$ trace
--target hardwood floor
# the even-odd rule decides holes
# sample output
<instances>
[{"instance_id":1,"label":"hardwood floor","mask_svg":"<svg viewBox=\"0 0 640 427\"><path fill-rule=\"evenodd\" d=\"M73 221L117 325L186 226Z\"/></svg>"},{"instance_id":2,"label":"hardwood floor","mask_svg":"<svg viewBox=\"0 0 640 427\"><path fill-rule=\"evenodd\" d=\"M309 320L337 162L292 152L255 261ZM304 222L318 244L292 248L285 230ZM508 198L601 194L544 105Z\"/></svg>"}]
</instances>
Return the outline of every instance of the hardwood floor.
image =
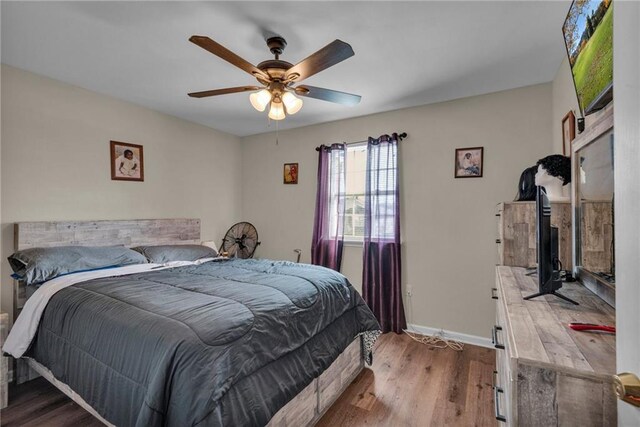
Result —
<instances>
[{"instance_id":1,"label":"hardwood floor","mask_svg":"<svg viewBox=\"0 0 640 427\"><path fill-rule=\"evenodd\" d=\"M492 372L495 368L495 355L494 350L468 345L461 352L445 349L433 349L414 341L406 335L386 334L379 339L375 349L373 366L364 370L318 423L318 427L355 426L496 426L493 414ZM76 426L101 426L102 424L43 379L39 378L10 390L9 406L1 411L1 426L45 426L49 427Z\"/></svg>"},{"instance_id":2,"label":"hardwood floor","mask_svg":"<svg viewBox=\"0 0 640 427\"><path fill-rule=\"evenodd\" d=\"M0 419L1 426L9 426L34 427L38 426L57 427L69 426L96 427L104 425L43 378L39 378L9 389L9 406L1 410Z\"/></svg>"},{"instance_id":3,"label":"hardwood floor","mask_svg":"<svg viewBox=\"0 0 640 427\"><path fill-rule=\"evenodd\" d=\"M317 427L353 426L496 426L493 411L493 372L495 368L495 351L490 349L468 345L460 352L447 349L434 349L416 342L406 335L386 334L380 338L374 351L374 362L372 367L363 371L319 422Z\"/></svg>"}]
</instances>

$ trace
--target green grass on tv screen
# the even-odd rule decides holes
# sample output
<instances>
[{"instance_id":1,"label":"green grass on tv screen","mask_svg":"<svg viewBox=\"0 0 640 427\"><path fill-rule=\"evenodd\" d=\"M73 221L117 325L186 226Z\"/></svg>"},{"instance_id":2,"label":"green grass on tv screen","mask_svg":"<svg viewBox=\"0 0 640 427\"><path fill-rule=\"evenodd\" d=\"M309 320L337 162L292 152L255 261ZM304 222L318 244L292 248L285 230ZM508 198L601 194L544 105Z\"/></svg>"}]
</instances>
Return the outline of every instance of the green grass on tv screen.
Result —
<instances>
[{"instance_id":1,"label":"green grass on tv screen","mask_svg":"<svg viewBox=\"0 0 640 427\"><path fill-rule=\"evenodd\" d=\"M583 48L576 60L572 70L577 92L580 99L581 107L585 110L607 86L613 79L613 4L611 4L600 23L595 30L592 36Z\"/></svg>"}]
</instances>

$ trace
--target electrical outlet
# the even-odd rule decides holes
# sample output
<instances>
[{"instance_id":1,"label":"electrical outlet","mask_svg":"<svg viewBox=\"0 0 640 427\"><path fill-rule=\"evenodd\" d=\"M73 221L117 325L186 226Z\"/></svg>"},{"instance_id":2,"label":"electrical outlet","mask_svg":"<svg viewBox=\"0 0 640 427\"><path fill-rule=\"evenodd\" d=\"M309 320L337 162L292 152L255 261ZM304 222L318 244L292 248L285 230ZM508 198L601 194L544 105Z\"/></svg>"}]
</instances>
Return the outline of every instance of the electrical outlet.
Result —
<instances>
[{"instance_id":1,"label":"electrical outlet","mask_svg":"<svg viewBox=\"0 0 640 427\"><path fill-rule=\"evenodd\" d=\"M406 293L407 297L412 297L413 295L413 290L411 285L407 285Z\"/></svg>"}]
</instances>

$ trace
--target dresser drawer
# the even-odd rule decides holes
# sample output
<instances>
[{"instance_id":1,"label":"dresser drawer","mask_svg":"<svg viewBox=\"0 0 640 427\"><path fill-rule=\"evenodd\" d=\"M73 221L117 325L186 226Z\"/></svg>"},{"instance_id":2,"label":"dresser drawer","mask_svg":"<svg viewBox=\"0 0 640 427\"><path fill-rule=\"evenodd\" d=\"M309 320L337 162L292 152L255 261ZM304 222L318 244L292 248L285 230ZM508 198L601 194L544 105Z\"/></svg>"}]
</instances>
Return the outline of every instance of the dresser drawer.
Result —
<instances>
[{"instance_id":1,"label":"dresser drawer","mask_svg":"<svg viewBox=\"0 0 640 427\"><path fill-rule=\"evenodd\" d=\"M494 378L494 398L497 399L497 406L494 401L494 413L497 420L500 421L506 425L511 425L511 413L510 409L512 400L511 398L513 389L509 364L509 358L504 350L496 349L496 372Z\"/></svg>"},{"instance_id":2,"label":"dresser drawer","mask_svg":"<svg viewBox=\"0 0 640 427\"><path fill-rule=\"evenodd\" d=\"M495 324L492 330L492 338L496 353L496 371L494 375L494 413L497 421L502 425L512 425L511 418L512 390L513 392L512 379L512 375L510 365L510 349L507 337L506 320L504 306L500 298L499 284L497 282L495 290L492 293L492 297L496 302L496 315Z\"/></svg>"},{"instance_id":3,"label":"dresser drawer","mask_svg":"<svg viewBox=\"0 0 640 427\"><path fill-rule=\"evenodd\" d=\"M9 358L0 356L0 409L5 408L8 403L8 364ZM9 325L9 321L8 314L4 313L0 313L0 349L4 344L4 342L8 333Z\"/></svg>"},{"instance_id":4,"label":"dresser drawer","mask_svg":"<svg viewBox=\"0 0 640 427\"><path fill-rule=\"evenodd\" d=\"M497 228L496 233L496 265L504 265L504 253L503 246L504 230L503 215L504 203L499 203L496 208L496 214L495 212Z\"/></svg>"}]
</instances>

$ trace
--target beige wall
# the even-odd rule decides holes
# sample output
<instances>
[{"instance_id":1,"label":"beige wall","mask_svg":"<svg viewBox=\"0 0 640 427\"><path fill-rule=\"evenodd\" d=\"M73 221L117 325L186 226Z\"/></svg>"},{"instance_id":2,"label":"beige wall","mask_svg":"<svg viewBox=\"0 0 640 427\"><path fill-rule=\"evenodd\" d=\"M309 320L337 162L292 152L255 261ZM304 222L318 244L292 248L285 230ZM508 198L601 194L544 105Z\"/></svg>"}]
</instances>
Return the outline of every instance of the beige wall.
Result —
<instances>
[{"instance_id":1,"label":"beige wall","mask_svg":"<svg viewBox=\"0 0 640 427\"><path fill-rule=\"evenodd\" d=\"M571 70L568 59L566 57L561 64L552 83L552 120L553 142L553 152L563 154L562 129L562 120L569 111L573 111L576 118L580 117L580 113L579 106L573 82ZM576 122L576 136L578 131Z\"/></svg>"},{"instance_id":2,"label":"beige wall","mask_svg":"<svg viewBox=\"0 0 640 427\"><path fill-rule=\"evenodd\" d=\"M356 141L394 131L406 131L410 136L401 143L403 266L403 286L412 288L413 296L405 300L409 323L487 337L494 317L494 305L488 294L494 283L496 220L494 213L496 202L514 199L519 176L523 169L553 151L552 120L552 85L549 83L427 106L418 107L280 132L277 145L274 133L243 138L242 147L243 182L242 197L242 216L256 225L262 242L257 252L258 257L295 260L294 247L303 249L303 261L309 261L316 186L317 153L313 148L321 144L345 141ZM484 178L476 179L453 179L454 148L471 146L485 146ZM361 248L348 247L343 262L343 271L358 288L361 282ZM282 163L299 162L299 185L282 185Z\"/></svg>"},{"instance_id":3,"label":"beige wall","mask_svg":"<svg viewBox=\"0 0 640 427\"><path fill-rule=\"evenodd\" d=\"M11 224L18 221L194 217L202 219L202 238L219 241L227 229L240 215L240 191L241 149L239 138L105 96L3 65L1 79L2 88L1 215L2 220L1 277L1 311L11 311L11 281L7 279L10 273L6 258L13 250L13 232ZM109 140L130 142L144 145L145 182L120 182L110 180Z\"/></svg>"},{"instance_id":4,"label":"beige wall","mask_svg":"<svg viewBox=\"0 0 640 427\"><path fill-rule=\"evenodd\" d=\"M486 337L493 318L493 305L487 294L494 281L495 247L495 203L514 198L519 172L555 148L550 109L555 106L556 82L428 106L414 108L280 132L278 145L274 133L240 138L10 67L2 66L2 159L1 163L2 277L10 275L6 259L13 249L11 224L17 221L83 219L106 219L156 217L201 217L203 238L219 240L229 225L240 218L254 222L263 242L257 253L261 257L295 260L294 248L303 249L303 261L309 261L316 184L317 146L323 143L354 141L394 131L406 131L409 135L401 147L403 251L403 286L412 288L413 296L406 301L408 322ZM145 149L145 183L110 181L108 143L110 139L142 144ZM453 156L455 147L485 146L485 176L480 179L453 179ZM361 278L361 248L347 247L342 270L359 289ZM282 164L289 162L300 162L299 185L282 185ZM1 290L3 312L11 310L11 283L4 279Z\"/></svg>"}]
</instances>

